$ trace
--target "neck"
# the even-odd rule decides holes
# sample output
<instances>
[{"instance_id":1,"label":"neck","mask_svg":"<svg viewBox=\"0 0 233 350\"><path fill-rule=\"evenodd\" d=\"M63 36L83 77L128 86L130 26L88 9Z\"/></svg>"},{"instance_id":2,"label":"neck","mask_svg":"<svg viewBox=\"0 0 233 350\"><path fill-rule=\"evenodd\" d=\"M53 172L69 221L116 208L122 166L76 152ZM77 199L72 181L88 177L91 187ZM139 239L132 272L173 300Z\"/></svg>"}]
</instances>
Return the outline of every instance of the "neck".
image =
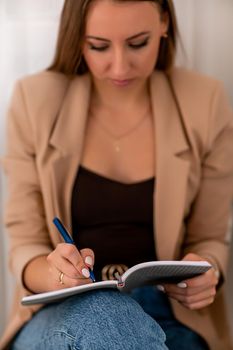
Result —
<instances>
[{"instance_id":1,"label":"neck","mask_svg":"<svg viewBox=\"0 0 233 350\"><path fill-rule=\"evenodd\" d=\"M93 86L92 103L95 107L99 108L100 107L110 111L117 112L126 112L131 110L135 110L135 108L143 109L143 106L148 105L149 101L149 95L148 80L143 81L128 87L117 87L98 81L93 80Z\"/></svg>"}]
</instances>

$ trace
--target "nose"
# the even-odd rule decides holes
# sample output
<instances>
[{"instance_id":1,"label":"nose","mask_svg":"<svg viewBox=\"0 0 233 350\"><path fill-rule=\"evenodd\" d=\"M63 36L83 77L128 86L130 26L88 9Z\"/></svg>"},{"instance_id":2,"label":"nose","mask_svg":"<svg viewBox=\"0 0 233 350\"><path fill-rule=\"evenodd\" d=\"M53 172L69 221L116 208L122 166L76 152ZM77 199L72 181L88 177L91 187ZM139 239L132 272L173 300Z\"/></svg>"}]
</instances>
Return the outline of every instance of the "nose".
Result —
<instances>
[{"instance_id":1,"label":"nose","mask_svg":"<svg viewBox=\"0 0 233 350\"><path fill-rule=\"evenodd\" d=\"M128 77L128 73L130 68L130 64L128 56L124 49L120 48L118 49L116 49L113 54L111 68L114 79L124 79Z\"/></svg>"}]
</instances>

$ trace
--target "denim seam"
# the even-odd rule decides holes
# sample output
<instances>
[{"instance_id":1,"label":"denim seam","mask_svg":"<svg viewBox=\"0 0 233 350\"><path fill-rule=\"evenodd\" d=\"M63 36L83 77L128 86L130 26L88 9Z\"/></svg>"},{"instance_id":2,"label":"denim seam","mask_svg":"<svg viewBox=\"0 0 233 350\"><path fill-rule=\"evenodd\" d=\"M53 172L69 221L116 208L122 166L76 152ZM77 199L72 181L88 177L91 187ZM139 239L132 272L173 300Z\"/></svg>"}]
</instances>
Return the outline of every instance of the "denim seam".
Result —
<instances>
[{"instance_id":1,"label":"denim seam","mask_svg":"<svg viewBox=\"0 0 233 350\"><path fill-rule=\"evenodd\" d=\"M73 341L75 340L75 337L64 331L56 330L52 332L54 333L52 334L57 334L61 335L62 334L66 336L68 338Z\"/></svg>"},{"instance_id":2,"label":"denim seam","mask_svg":"<svg viewBox=\"0 0 233 350\"><path fill-rule=\"evenodd\" d=\"M75 341L75 337L73 337L73 336L69 334L64 331L60 331L56 330L55 332L54 330L54 334L59 334L59 335L63 334L64 335L72 341ZM71 347L71 350L80 350L80 348L77 348L76 345L71 345L72 349Z\"/></svg>"},{"instance_id":3,"label":"denim seam","mask_svg":"<svg viewBox=\"0 0 233 350\"><path fill-rule=\"evenodd\" d=\"M67 333L63 331L61 331L55 330L54 332L53 330L53 335L62 335L62 334L64 335L72 341L76 340L74 339L76 338ZM39 343L37 343L35 347L31 348L31 350L38 349L38 346L44 342L48 339L52 338L51 337L51 335L49 336L43 337ZM72 349L77 350L81 350L75 347Z\"/></svg>"},{"instance_id":4,"label":"denim seam","mask_svg":"<svg viewBox=\"0 0 233 350\"><path fill-rule=\"evenodd\" d=\"M65 335L65 337L69 339L73 342L75 341L75 337L72 336L74 335L70 335L70 334L63 331L54 331L54 334L57 334L61 335L61 334ZM71 350L80 350L80 348L78 348L74 345L71 344Z\"/></svg>"}]
</instances>

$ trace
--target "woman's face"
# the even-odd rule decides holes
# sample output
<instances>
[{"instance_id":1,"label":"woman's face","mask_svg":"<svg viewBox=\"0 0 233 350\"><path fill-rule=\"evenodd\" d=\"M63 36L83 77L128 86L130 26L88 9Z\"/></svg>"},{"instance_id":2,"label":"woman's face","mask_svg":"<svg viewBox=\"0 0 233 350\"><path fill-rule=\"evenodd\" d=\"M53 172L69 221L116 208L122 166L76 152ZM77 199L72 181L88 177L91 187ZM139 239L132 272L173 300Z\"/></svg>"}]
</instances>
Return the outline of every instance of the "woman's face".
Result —
<instances>
[{"instance_id":1,"label":"woman's face","mask_svg":"<svg viewBox=\"0 0 233 350\"><path fill-rule=\"evenodd\" d=\"M156 63L161 37L167 32L168 26L167 16L162 17L156 4L149 1L120 2L109 0L97 0L92 3L88 13L83 50L83 54L88 67L95 80L109 83L119 87L125 87L130 85L136 81L146 80L150 75L154 69Z\"/></svg>"}]
</instances>

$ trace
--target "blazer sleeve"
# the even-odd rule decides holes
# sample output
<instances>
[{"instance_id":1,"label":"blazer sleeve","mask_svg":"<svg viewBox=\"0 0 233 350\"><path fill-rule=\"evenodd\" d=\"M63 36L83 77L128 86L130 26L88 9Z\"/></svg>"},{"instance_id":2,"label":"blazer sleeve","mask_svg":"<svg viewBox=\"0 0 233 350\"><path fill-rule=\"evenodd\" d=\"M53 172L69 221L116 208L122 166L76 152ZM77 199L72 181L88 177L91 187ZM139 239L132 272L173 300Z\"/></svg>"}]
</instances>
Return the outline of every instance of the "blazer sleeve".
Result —
<instances>
[{"instance_id":1,"label":"blazer sleeve","mask_svg":"<svg viewBox=\"0 0 233 350\"><path fill-rule=\"evenodd\" d=\"M207 138L205 144L205 153L202 158L201 171L201 178L199 190L194 202L189 216L187 220L187 234L185 242L185 253L192 252L196 253L202 256L208 256L214 258L223 275L227 268L227 260L232 228L231 224L232 218L232 212L231 207L233 195L233 114L221 84L216 84L213 95L212 94L210 113L208 123Z\"/></svg>"},{"instance_id":2,"label":"blazer sleeve","mask_svg":"<svg viewBox=\"0 0 233 350\"><path fill-rule=\"evenodd\" d=\"M22 274L25 267L28 262L35 257L41 255L46 255L52 250L51 246L45 218L45 213L39 178L37 170L36 157L36 136L30 118L24 96L23 84L19 81L15 87L8 113L7 124L7 140L6 153L3 159L3 167L6 174L8 185L7 197L5 213L5 223L9 238L10 249L9 250L9 262L11 270L18 280L22 284Z\"/></svg>"}]
</instances>

